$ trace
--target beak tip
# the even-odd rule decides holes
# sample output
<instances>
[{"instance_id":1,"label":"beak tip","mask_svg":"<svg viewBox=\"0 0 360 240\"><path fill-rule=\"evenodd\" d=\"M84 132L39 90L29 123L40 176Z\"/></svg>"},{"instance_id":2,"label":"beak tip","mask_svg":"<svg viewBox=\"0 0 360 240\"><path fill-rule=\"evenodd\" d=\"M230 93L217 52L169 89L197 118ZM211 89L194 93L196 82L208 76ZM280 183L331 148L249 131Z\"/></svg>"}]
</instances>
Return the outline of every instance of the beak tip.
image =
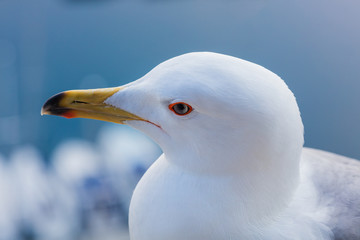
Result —
<instances>
[{"instance_id":1,"label":"beak tip","mask_svg":"<svg viewBox=\"0 0 360 240\"><path fill-rule=\"evenodd\" d=\"M49 115L48 111L45 110L43 106L41 109L40 115L42 116L45 115Z\"/></svg>"},{"instance_id":2,"label":"beak tip","mask_svg":"<svg viewBox=\"0 0 360 240\"><path fill-rule=\"evenodd\" d=\"M41 116L46 115L58 115L63 112L67 110L65 109L61 109L59 106L60 101L64 98L65 94L64 92L57 94L49 98L42 107L41 110Z\"/></svg>"}]
</instances>

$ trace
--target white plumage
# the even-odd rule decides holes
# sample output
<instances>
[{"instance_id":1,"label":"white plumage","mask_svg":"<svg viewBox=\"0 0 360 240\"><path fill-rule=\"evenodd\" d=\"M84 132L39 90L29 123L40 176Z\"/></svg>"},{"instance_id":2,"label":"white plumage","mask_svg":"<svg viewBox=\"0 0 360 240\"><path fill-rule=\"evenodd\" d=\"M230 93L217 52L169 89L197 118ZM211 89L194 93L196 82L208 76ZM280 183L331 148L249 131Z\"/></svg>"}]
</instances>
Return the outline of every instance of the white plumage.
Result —
<instances>
[{"instance_id":1,"label":"white plumage","mask_svg":"<svg viewBox=\"0 0 360 240\"><path fill-rule=\"evenodd\" d=\"M146 133L160 145L164 153L147 171L135 190L130 207L130 232L132 240L147 240L252 239L300 240L343 239L360 239L360 163L354 160L317 150L303 148L303 126L295 98L284 82L277 75L258 65L236 58L224 55L204 52L186 54L169 60L161 64L139 80L129 84L107 99L106 103L137 115L148 121L127 121L126 123ZM193 107L192 113L183 116L175 115L168 106L177 102L183 102Z\"/></svg>"}]
</instances>

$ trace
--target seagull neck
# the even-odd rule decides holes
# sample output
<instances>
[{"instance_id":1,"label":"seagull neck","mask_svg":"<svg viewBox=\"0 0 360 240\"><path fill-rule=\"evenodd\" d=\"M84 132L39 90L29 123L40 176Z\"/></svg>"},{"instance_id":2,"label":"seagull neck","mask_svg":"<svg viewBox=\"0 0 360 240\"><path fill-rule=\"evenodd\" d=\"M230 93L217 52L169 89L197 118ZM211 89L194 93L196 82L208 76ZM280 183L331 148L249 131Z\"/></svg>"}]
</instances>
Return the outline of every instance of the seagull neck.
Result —
<instances>
[{"instance_id":1,"label":"seagull neck","mask_svg":"<svg viewBox=\"0 0 360 240\"><path fill-rule=\"evenodd\" d=\"M203 154L201 158L197 155L182 154L180 159L178 155L167 155L165 152L165 157L169 163L175 165L186 173L203 177L198 178L201 184L202 178L214 177L220 181L203 181L208 185L214 184L214 189L218 189L217 184L223 184L222 190L224 195L231 194L237 196L237 204L242 205L241 211L249 211L248 217L255 221L259 221L259 219L273 216L282 209L287 206L298 185L299 177L299 167L300 155L288 154L263 154L257 153L252 156L248 155L246 156L239 154L236 156L242 156L242 158L227 156L223 156L223 159L215 159L207 154ZM220 167L216 165L219 160L223 163ZM232 163L232 167L226 165ZM242 216L247 215L242 212Z\"/></svg>"}]
</instances>

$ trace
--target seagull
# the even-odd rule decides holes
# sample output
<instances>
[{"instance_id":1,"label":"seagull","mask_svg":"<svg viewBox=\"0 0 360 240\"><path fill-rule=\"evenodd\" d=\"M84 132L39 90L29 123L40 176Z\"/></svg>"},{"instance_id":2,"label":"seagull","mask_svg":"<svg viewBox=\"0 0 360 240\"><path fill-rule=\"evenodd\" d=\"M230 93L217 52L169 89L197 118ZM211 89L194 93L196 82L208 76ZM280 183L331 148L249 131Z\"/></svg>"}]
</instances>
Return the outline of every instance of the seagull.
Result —
<instances>
[{"instance_id":1,"label":"seagull","mask_svg":"<svg viewBox=\"0 0 360 240\"><path fill-rule=\"evenodd\" d=\"M346 157L323 151L304 147L303 126L296 99L283 80L275 74L261 66L235 57L209 52L197 52L181 55L161 63L140 79L120 87L102 89L65 91L50 98L42 107L42 114L58 115L68 118L80 117L127 124L143 132L155 140L164 153L151 165L135 188L130 205L129 216L129 227L131 240L288 240L297 240L360 239L360 162Z\"/></svg>"}]
</instances>

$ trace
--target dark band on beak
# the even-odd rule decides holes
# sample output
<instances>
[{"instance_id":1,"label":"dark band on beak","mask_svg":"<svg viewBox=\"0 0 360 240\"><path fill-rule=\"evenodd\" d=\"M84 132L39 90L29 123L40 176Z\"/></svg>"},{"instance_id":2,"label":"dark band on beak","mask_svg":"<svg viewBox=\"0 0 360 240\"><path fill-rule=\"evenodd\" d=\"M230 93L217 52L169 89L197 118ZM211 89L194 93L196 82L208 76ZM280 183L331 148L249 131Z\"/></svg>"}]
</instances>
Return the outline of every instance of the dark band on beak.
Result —
<instances>
[{"instance_id":1,"label":"dark band on beak","mask_svg":"<svg viewBox=\"0 0 360 240\"><path fill-rule=\"evenodd\" d=\"M67 115L65 114L71 110L68 108L60 107L59 104L64 97L65 97L65 93L62 92L53 96L46 101L42 108L41 114L45 114L52 115L60 116Z\"/></svg>"}]
</instances>

